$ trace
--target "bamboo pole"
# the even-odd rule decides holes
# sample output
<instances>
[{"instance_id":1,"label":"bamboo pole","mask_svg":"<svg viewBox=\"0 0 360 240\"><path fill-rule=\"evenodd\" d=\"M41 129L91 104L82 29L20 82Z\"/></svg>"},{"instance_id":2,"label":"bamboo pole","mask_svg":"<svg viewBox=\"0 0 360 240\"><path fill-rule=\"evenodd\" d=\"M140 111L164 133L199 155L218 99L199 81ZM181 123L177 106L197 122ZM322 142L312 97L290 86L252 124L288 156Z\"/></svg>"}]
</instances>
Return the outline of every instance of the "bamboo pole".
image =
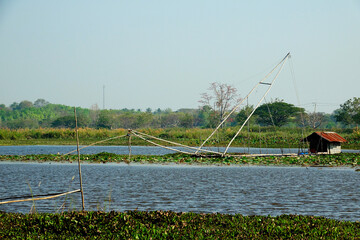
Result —
<instances>
[{"instance_id":1,"label":"bamboo pole","mask_svg":"<svg viewBox=\"0 0 360 240\"><path fill-rule=\"evenodd\" d=\"M77 144L78 162L79 177L80 181L81 198L82 200L82 211L84 211L85 210L84 197L82 181L81 167L80 160L79 140L78 127L77 120L76 107L74 107L75 124L76 136Z\"/></svg>"},{"instance_id":2,"label":"bamboo pole","mask_svg":"<svg viewBox=\"0 0 360 240\"><path fill-rule=\"evenodd\" d=\"M128 141L129 155L128 160L131 161L131 152L132 154L131 149L131 134L132 130L130 128L128 131Z\"/></svg>"},{"instance_id":3,"label":"bamboo pole","mask_svg":"<svg viewBox=\"0 0 360 240\"><path fill-rule=\"evenodd\" d=\"M280 63L282 63L279 70L276 75L271 82L272 83L262 83L261 81L261 84L269 85L268 89L250 114L243 124L240 128L235 135L228 144L224 152L223 151L223 156L226 154L229 148L234 140L238 135L244 126L249 120L259 106L262 102L268 93L271 89L273 85L273 84L282 70L286 61L290 55L290 53L288 53Z\"/></svg>"},{"instance_id":4,"label":"bamboo pole","mask_svg":"<svg viewBox=\"0 0 360 240\"><path fill-rule=\"evenodd\" d=\"M75 190L63 193L50 196L44 197L31 198L25 199L15 200L0 202L0 206L2 204L14 203L19 202L32 201L43 200L50 199L58 197L69 194L81 191L82 190L79 189Z\"/></svg>"},{"instance_id":5,"label":"bamboo pole","mask_svg":"<svg viewBox=\"0 0 360 240\"><path fill-rule=\"evenodd\" d=\"M225 116L223 120L221 122L216 128L208 137L198 148L198 150L194 153L197 153L204 145L215 133L225 122L231 115L234 111L240 107L240 106L244 101L245 100L249 98L249 97L252 93L260 84L264 84L264 82L278 67L290 54L289 52L270 72L259 82L254 86L252 90L248 93L246 97L241 100L230 112L227 116ZM224 155L226 152L226 151L222 154Z\"/></svg>"}]
</instances>

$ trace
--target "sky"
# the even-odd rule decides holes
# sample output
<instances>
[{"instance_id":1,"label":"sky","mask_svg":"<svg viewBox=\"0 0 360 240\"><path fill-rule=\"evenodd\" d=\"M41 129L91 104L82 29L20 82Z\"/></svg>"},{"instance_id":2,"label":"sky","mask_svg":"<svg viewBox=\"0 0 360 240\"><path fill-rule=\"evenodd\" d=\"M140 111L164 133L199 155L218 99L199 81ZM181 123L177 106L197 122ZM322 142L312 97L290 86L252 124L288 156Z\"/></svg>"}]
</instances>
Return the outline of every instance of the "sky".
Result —
<instances>
[{"instance_id":1,"label":"sky","mask_svg":"<svg viewBox=\"0 0 360 240\"><path fill-rule=\"evenodd\" d=\"M236 87L241 97L245 97L254 85L258 82L290 51L291 57L285 64L283 69L266 98L268 102L277 98L310 111L331 113L347 100L360 95L360 0L273 1L203 0L194 1L128 0L105 1L79 0L75 1L23 0L0 0L0 103L7 105L24 100L34 101L42 98L52 103L89 108L94 104L107 109L163 109L198 108L201 93L206 92L212 82L224 83ZM254 105L262 94L260 90L249 97L249 103Z\"/></svg>"}]
</instances>

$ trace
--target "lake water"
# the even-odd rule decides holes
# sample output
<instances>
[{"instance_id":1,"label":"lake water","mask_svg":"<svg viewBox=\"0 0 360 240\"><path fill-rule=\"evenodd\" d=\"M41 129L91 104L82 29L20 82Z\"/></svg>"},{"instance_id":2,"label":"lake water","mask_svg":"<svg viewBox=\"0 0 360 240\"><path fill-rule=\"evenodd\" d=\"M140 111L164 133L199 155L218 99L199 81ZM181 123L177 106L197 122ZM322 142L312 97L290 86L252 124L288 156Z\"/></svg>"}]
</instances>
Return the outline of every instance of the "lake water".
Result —
<instances>
[{"instance_id":1,"label":"lake water","mask_svg":"<svg viewBox=\"0 0 360 240\"><path fill-rule=\"evenodd\" d=\"M17 155L40 154L64 154L77 149L75 145L28 145L26 146L0 146L0 155ZM233 153L270 154L293 153L299 153L299 148L253 148L235 147L231 147L228 152ZM94 154L102 152L106 152L120 154L128 154L129 152L128 146L92 146L80 150L81 154ZM163 155L175 152L173 151L159 147L153 146L132 146L132 155ZM214 147L210 148L205 148L205 149L214 151L218 151L222 152L226 149L223 147ZM360 152L359 150L343 150L343 152ZM173 147L182 150L186 150L186 149L178 147ZM76 155L76 152L72 153Z\"/></svg>"},{"instance_id":2,"label":"lake water","mask_svg":"<svg viewBox=\"0 0 360 240\"><path fill-rule=\"evenodd\" d=\"M75 145L29 145L27 146L0 146L0 155L16 155L39 154L64 154L77 149ZM92 146L80 150L81 154L94 154L102 152L106 152L120 154L128 154L129 152L128 146ZM278 154L282 151L285 153L298 153L298 148L282 149L269 148L265 149L255 148L231 147L228 152L247 153L249 152L254 154L257 153L267 153ZM171 153L174 153L174 151L159 147L155 146L132 146L132 155L163 155ZM224 152L225 148L223 147L213 147L211 148L203 148L207 150L218 151ZM181 150L189 151L187 149L179 147L172 147ZM72 153L76 155L76 152Z\"/></svg>"},{"instance_id":3,"label":"lake water","mask_svg":"<svg viewBox=\"0 0 360 240\"><path fill-rule=\"evenodd\" d=\"M316 168L294 167L237 167L165 165L83 164L82 168L86 210L110 210L121 211L137 209L142 210L169 210L181 212L189 211L207 213L216 212L233 214L238 213L245 215L266 215L295 214L325 216L329 218L354 221L360 221L360 173L348 168ZM76 164L42 163L21 163L1 162L0 167L0 195L1 201L15 197L31 195L30 187L33 195L63 192L79 188L78 169ZM36 211L43 212L61 212L64 206L66 210L81 209L81 201L80 192L71 195L51 200L35 201ZM0 205L0 211L29 213L33 202L24 202Z\"/></svg>"}]
</instances>

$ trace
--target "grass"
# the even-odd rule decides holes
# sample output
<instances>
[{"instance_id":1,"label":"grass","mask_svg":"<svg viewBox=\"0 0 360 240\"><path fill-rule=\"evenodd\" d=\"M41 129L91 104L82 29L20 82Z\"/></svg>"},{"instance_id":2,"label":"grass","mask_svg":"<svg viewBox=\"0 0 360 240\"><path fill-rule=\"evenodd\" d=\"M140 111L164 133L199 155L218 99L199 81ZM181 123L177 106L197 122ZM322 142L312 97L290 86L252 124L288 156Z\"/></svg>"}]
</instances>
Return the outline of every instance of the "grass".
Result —
<instances>
[{"instance_id":1,"label":"grass","mask_svg":"<svg viewBox=\"0 0 360 240\"><path fill-rule=\"evenodd\" d=\"M140 211L118 212L67 212L60 214L43 213L29 214L5 213L0 211L0 235L4 239L77 239L81 238L90 239L360 239L360 222L340 221L322 217L291 215L283 215L275 217L267 216L245 216L238 214L233 215L227 214L218 214L179 213L168 211L158 211L144 212Z\"/></svg>"},{"instance_id":2,"label":"grass","mask_svg":"<svg viewBox=\"0 0 360 240\"><path fill-rule=\"evenodd\" d=\"M127 155L119 155L112 153L103 152L97 154L87 155L85 154L81 155L81 161L97 163L150 163L163 164L172 163L179 164L230 165L249 165L286 166L290 165L299 166L327 166L331 167L342 166L360 167L360 153L344 153L333 155L316 155L291 157L289 156L273 156L251 157L244 156L240 157L227 157L223 158L215 157L198 157L181 154L169 154L161 156L154 155L150 156L146 155L132 155L130 162ZM0 161L44 162L77 162L77 155L70 155L64 156L52 154L44 154L40 155L0 155Z\"/></svg>"},{"instance_id":3,"label":"grass","mask_svg":"<svg viewBox=\"0 0 360 240\"><path fill-rule=\"evenodd\" d=\"M298 148L301 139L314 131L310 129L303 131L298 128L282 128L274 130L273 128L266 127L262 127L260 134L258 128L250 129L250 132L242 131L231 146L268 147L291 147ZM51 128L41 129L20 129L16 130L4 129L0 129L0 145L76 145L76 140L74 130L70 129L59 129ZM183 128L170 128L168 129L143 129L137 130L147 134L164 139L192 146L199 146L211 133L213 129L205 129L193 128L189 129ZM127 129L117 129L113 130L105 129L101 129L81 128L79 131L80 144L87 145L102 140L117 136L123 135L127 133ZM342 148L353 149L360 149L360 131L356 129L335 129L330 131L336 131L347 139L347 143L342 144ZM236 133L237 128L233 127L220 129L220 133L215 135L207 144L207 146L225 146ZM101 143L107 145L127 145L129 140L125 137ZM147 145L149 144L138 138L132 137L132 145Z\"/></svg>"}]
</instances>

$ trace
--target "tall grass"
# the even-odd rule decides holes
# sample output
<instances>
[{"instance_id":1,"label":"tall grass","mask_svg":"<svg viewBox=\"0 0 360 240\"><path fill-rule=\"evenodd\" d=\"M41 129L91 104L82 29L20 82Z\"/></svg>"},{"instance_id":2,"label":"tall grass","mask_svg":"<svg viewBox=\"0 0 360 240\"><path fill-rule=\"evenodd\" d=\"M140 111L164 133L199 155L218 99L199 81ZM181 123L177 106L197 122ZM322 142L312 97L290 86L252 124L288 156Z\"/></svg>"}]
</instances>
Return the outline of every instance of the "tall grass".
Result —
<instances>
[{"instance_id":1,"label":"tall grass","mask_svg":"<svg viewBox=\"0 0 360 240\"><path fill-rule=\"evenodd\" d=\"M244 129L235 140L232 146L269 147L298 147L300 144L300 140L313 132L311 129L285 128L261 127L259 132L259 126L250 127L249 131ZM39 144L75 144L75 131L71 129L43 128L37 129L19 129L15 130L5 129L0 129L0 145ZM147 134L164 139L195 146L200 145L211 133L214 129L207 129L193 128L189 129L183 128L179 128L155 129L147 128L137 130ZM127 129L103 129L79 128L79 137L82 144L86 144L105 139L127 134ZM209 141L206 146L225 146L236 133L239 128L233 127L220 129ZM336 129L335 131L342 135L348 142L342 145L345 148L360 148L360 131L357 129L350 130L346 129ZM110 141L105 143L107 145L127 145L127 138ZM133 145L145 145L147 143L135 138L131 141Z\"/></svg>"}]
</instances>

